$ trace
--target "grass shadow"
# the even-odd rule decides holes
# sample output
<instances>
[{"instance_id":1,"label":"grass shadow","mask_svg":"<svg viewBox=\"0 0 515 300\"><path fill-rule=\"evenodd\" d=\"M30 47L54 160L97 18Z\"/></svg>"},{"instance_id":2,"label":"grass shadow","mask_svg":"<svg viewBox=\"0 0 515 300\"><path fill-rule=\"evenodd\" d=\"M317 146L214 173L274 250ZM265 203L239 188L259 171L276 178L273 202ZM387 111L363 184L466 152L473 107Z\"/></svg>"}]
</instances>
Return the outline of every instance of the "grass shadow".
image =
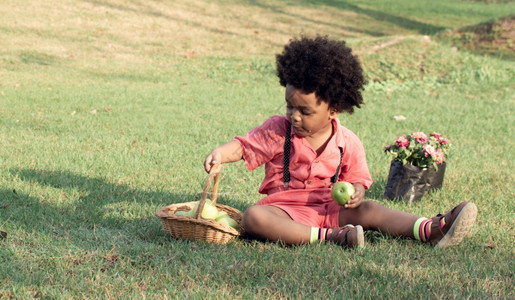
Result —
<instances>
[{"instance_id":1,"label":"grass shadow","mask_svg":"<svg viewBox=\"0 0 515 300\"><path fill-rule=\"evenodd\" d=\"M343 30L361 34L365 34L376 37L383 36L386 34L379 32L361 28L345 26L340 23L324 21L321 21L316 19L312 19L302 15L288 12L275 6L258 1L253 1L247 4L255 6L287 17L289 17L297 19L314 24L320 25L320 24L337 28ZM342 9L346 7L335 6ZM329 4L321 2L327 6Z\"/></svg>"},{"instance_id":2,"label":"grass shadow","mask_svg":"<svg viewBox=\"0 0 515 300\"><path fill-rule=\"evenodd\" d=\"M391 14L376 10L359 7L359 6L342 1L328 0L323 0L321 1L317 1L317 4L324 5L340 9L352 11L358 14L365 15L375 19L382 22L387 22L406 29L413 30L425 35L431 35L444 30L447 28L417 21L413 20L403 17Z\"/></svg>"},{"instance_id":3,"label":"grass shadow","mask_svg":"<svg viewBox=\"0 0 515 300\"><path fill-rule=\"evenodd\" d=\"M106 234L110 234L152 243L163 243L163 237L168 237L163 230L159 219L154 215L157 210L164 206L176 203L195 201L200 199L198 194L174 193L163 191L151 191L136 189L125 184L116 184L99 177L91 178L65 171L52 171L29 169L10 169L11 173L23 181L49 188L62 190L57 199L45 199L41 197L23 194L5 189L0 191L0 198L7 207L3 210L7 219L21 225L26 231L54 235L64 234L75 241L82 241L86 235L94 235L96 231L103 230ZM223 203L232 207L242 204L223 196ZM68 195L79 193L77 197L70 199Z\"/></svg>"}]
</instances>

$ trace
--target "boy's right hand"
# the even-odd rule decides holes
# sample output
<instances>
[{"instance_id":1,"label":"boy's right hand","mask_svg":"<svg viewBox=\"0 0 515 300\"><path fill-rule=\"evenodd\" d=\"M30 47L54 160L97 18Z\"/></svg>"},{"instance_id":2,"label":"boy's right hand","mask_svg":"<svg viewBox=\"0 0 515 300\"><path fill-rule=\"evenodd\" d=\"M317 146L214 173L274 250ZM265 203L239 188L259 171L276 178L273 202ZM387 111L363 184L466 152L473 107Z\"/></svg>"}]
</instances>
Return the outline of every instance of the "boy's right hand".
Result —
<instances>
[{"instance_id":1,"label":"boy's right hand","mask_svg":"<svg viewBox=\"0 0 515 300\"><path fill-rule=\"evenodd\" d=\"M206 172L210 173L213 166L218 165L215 171L214 169L215 174L221 172L221 163L234 162L242 159L242 154L243 152L241 144L237 141L233 140L225 144L214 149L206 158L204 162L204 167Z\"/></svg>"},{"instance_id":2,"label":"boy's right hand","mask_svg":"<svg viewBox=\"0 0 515 300\"><path fill-rule=\"evenodd\" d=\"M221 171L221 167L222 157L221 153L215 149L207 156L204 162L204 167L206 172L209 173L211 170L213 166L218 165L217 170L216 168L215 173L219 173Z\"/></svg>"}]
</instances>

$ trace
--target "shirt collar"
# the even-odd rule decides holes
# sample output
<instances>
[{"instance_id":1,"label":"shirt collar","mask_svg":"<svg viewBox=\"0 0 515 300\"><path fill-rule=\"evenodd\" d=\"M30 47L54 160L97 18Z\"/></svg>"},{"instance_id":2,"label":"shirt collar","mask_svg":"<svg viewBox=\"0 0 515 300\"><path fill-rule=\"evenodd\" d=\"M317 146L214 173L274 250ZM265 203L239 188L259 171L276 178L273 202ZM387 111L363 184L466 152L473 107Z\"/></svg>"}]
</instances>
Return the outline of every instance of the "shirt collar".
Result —
<instances>
[{"instance_id":1,"label":"shirt collar","mask_svg":"<svg viewBox=\"0 0 515 300\"><path fill-rule=\"evenodd\" d=\"M334 133L331 139L335 141L335 142L338 147L343 149L344 147L344 143L343 132L342 132L340 120L336 117L337 118L333 118L332 121Z\"/></svg>"}]
</instances>

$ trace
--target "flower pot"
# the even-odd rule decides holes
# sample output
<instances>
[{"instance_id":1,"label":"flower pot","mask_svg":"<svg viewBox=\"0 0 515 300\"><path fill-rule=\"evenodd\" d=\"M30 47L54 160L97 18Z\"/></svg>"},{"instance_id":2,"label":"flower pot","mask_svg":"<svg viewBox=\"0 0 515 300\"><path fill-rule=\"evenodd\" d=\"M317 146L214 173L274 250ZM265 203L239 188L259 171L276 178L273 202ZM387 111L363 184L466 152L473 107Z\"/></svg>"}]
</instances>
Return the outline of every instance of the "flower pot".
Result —
<instances>
[{"instance_id":1,"label":"flower pot","mask_svg":"<svg viewBox=\"0 0 515 300\"><path fill-rule=\"evenodd\" d=\"M446 166L445 162L439 165L437 170L432 166L428 168L422 168L408 164L404 165L399 161L392 161L390 167L387 183L385 189L384 198L389 199L401 199L410 203L421 199L426 194L435 189L440 189L442 186Z\"/></svg>"}]
</instances>

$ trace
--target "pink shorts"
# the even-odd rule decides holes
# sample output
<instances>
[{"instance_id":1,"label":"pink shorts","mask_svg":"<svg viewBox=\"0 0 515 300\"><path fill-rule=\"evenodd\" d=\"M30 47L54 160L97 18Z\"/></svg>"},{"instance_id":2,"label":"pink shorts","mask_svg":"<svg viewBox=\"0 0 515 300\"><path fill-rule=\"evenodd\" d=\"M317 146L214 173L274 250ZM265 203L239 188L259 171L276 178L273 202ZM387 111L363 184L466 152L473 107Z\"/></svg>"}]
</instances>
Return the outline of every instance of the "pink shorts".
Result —
<instances>
[{"instance_id":1,"label":"pink shorts","mask_svg":"<svg viewBox=\"0 0 515 300\"><path fill-rule=\"evenodd\" d=\"M257 205L267 205L277 207L283 210L295 221L313 227L330 228L339 226L339 212L341 207L333 201L330 195L330 189L318 189L314 190L290 190L278 192L267 196L257 203Z\"/></svg>"}]
</instances>

